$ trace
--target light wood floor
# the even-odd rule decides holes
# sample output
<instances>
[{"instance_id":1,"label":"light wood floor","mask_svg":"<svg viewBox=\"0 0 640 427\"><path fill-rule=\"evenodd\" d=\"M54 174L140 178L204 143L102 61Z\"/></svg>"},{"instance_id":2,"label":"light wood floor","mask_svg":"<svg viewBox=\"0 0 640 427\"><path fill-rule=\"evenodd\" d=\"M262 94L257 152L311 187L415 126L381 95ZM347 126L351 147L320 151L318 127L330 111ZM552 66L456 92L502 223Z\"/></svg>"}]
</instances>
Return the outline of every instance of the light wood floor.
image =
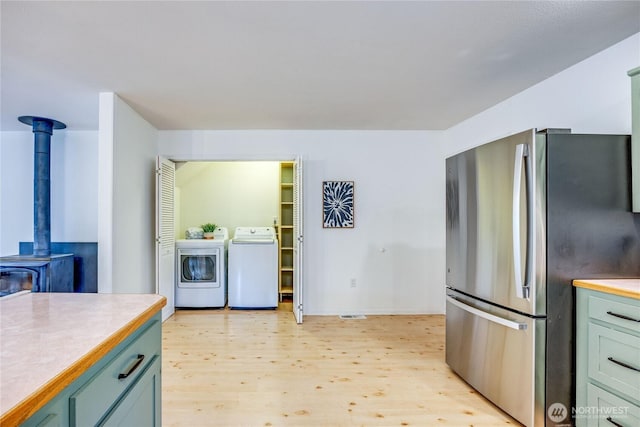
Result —
<instances>
[{"instance_id":1,"label":"light wood floor","mask_svg":"<svg viewBox=\"0 0 640 427\"><path fill-rule=\"evenodd\" d=\"M514 420L491 404L454 374L444 362L444 316L369 316L363 320L343 320L336 316L306 316L302 325L297 325L290 311L180 310L163 324L162 412L163 426L438 426L482 426L519 425Z\"/></svg>"}]
</instances>

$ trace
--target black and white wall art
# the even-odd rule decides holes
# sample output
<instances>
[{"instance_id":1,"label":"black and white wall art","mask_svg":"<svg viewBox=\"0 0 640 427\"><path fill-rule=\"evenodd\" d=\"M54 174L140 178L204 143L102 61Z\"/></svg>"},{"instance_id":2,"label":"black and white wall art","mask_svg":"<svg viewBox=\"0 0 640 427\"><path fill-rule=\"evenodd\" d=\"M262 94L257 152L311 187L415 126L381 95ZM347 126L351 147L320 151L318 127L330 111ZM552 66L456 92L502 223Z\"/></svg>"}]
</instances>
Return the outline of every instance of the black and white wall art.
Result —
<instances>
[{"instance_id":1,"label":"black and white wall art","mask_svg":"<svg viewBox=\"0 0 640 427\"><path fill-rule=\"evenodd\" d=\"M323 181L323 228L354 228L354 181Z\"/></svg>"}]
</instances>

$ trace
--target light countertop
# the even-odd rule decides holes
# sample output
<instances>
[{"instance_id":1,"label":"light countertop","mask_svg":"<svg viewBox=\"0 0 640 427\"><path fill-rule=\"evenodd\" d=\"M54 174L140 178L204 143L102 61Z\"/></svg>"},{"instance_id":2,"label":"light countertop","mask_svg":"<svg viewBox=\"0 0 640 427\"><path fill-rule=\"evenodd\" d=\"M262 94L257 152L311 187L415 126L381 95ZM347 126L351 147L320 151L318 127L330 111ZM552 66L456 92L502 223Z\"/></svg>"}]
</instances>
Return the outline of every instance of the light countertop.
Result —
<instances>
[{"instance_id":1,"label":"light countertop","mask_svg":"<svg viewBox=\"0 0 640 427\"><path fill-rule=\"evenodd\" d=\"M575 287L580 287L617 295L636 299L640 299L640 278L631 278L627 279L577 279L572 282Z\"/></svg>"},{"instance_id":2,"label":"light countertop","mask_svg":"<svg viewBox=\"0 0 640 427\"><path fill-rule=\"evenodd\" d=\"M27 293L14 297L3 297L0 301L0 425L13 425L33 414L161 309L166 303L165 297L152 294L36 293Z\"/></svg>"}]
</instances>

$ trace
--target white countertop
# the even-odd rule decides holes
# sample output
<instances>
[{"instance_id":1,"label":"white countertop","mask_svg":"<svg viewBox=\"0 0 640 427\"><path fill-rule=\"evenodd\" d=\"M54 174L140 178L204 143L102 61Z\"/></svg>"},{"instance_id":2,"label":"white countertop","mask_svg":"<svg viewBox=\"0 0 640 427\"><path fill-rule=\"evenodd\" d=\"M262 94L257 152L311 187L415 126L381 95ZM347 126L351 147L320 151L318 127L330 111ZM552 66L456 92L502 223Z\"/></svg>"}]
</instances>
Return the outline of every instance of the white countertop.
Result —
<instances>
[{"instance_id":1,"label":"white countertop","mask_svg":"<svg viewBox=\"0 0 640 427\"><path fill-rule=\"evenodd\" d=\"M21 422L33 414L123 340L132 332L148 320L166 304L165 296L151 294L29 293L17 296L0 298L0 425L13 425L15 421Z\"/></svg>"}]
</instances>

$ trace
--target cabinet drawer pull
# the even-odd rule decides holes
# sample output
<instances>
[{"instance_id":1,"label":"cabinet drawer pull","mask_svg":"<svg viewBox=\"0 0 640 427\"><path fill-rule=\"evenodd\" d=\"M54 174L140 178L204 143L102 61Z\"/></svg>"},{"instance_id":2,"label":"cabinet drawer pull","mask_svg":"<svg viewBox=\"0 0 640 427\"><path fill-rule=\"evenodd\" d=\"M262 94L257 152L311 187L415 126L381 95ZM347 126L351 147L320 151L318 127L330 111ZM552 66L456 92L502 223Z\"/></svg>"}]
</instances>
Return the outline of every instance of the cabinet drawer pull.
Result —
<instances>
[{"instance_id":1,"label":"cabinet drawer pull","mask_svg":"<svg viewBox=\"0 0 640 427\"><path fill-rule=\"evenodd\" d=\"M121 373L118 375L118 379L124 379L130 376L140 365L143 361L145 357L143 354L138 354L136 359L135 361L129 368L126 373Z\"/></svg>"},{"instance_id":2,"label":"cabinet drawer pull","mask_svg":"<svg viewBox=\"0 0 640 427\"><path fill-rule=\"evenodd\" d=\"M622 319L636 322L640 322L640 319L638 319L628 316L620 314L615 313L610 311L607 311L606 313L612 316L617 317Z\"/></svg>"},{"instance_id":3,"label":"cabinet drawer pull","mask_svg":"<svg viewBox=\"0 0 640 427\"><path fill-rule=\"evenodd\" d=\"M611 417L607 417L606 420L612 424L617 427L624 427L623 425L618 423L614 421L613 421Z\"/></svg>"},{"instance_id":4,"label":"cabinet drawer pull","mask_svg":"<svg viewBox=\"0 0 640 427\"><path fill-rule=\"evenodd\" d=\"M608 357L607 359L612 362L623 367L639 372L640 372L640 369L622 362L616 360L612 357Z\"/></svg>"}]
</instances>

